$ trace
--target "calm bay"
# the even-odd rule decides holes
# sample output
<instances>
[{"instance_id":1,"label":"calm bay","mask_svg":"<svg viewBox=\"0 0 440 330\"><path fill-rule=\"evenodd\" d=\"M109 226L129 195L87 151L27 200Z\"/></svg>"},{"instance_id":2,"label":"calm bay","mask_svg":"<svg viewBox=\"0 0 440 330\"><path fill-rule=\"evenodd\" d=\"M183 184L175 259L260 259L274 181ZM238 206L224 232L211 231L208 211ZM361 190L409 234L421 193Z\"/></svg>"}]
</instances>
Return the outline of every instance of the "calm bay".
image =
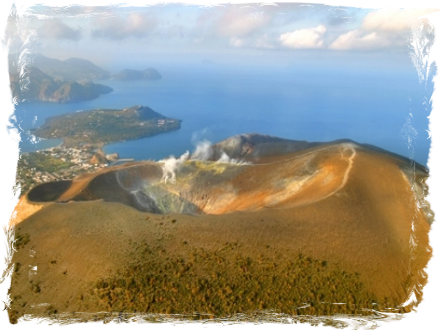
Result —
<instances>
[{"instance_id":1,"label":"calm bay","mask_svg":"<svg viewBox=\"0 0 440 330\"><path fill-rule=\"evenodd\" d=\"M114 88L113 92L90 101L65 104L42 103L22 103L16 106L17 127L21 130L20 152L27 152L48 148L59 144L61 140L46 140L36 141L27 131L43 124L46 118L67 113L97 109L121 109L137 105L147 106L166 116L182 120L181 129L175 131L137 140L117 142L106 145L103 150L107 153L118 153L121 158L148 159L159 160L171 155L178 156L187 150L192 151L198 142L205 140L215 143L237 134L248 133L266 134L294 140L325 141L347 138L360 143L368 143L416 160L423 165L427 164L430 142L428 138L428 111L423 103L426 95L424 87L419 84L415 70L387 72L381 71L364 72L333 70L324 71L291 67L241 67L206 65L200 65L158 68L164 78L154 81L145 80L123 81L106 80L98 82Z\"/></svg>"}]
</instances>

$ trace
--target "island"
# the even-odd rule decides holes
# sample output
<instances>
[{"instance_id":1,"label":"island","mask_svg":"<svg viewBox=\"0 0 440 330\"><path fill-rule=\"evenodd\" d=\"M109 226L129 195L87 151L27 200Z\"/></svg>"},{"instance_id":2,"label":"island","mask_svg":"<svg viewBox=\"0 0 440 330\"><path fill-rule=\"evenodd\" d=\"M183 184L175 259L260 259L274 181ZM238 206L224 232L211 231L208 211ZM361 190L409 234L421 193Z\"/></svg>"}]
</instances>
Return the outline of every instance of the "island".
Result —
<instances>
[{"instance_id":1,"label":"island","mask_svg":"<svg viewBox=\"0 0 440 330\"><path fill-rule=\"evenodd\" d=\"M140 79L155 80L161 79L162 77L158 71L156 69L152 68L148 68L148 69L142 71L138 70L126 69L122 70L116 74L112 75L112 79L117 80L136 80Z\"/></svg>"},{"instance_id":2,"label":"island","mask_svg":"<svg viewBox=\"0 0 440 330\"><path fill-rule=\"evenodd\" d=\"M41 127L31 130L31 133L39 137L48 139L57 138L63 139L63 146L68 147L73 147L88 144L99 146L108 143L143 138L179 129L181 120L166 117L156 112L148 107L139 105L121 110L107 109L99 109L88 111L72 113L54 117L48 118Z\"/></svg>"},{"instance_id":3,"label":"island","mask_svg":"<svg viewBox=\"0 0 440 330\"><path fill-rule=\"evenodd\" d=\"M85 82L81 83L73 81L56 80L36 67L32 66L26 68L23 78L17 73L10 73L10 85L13 97L17 102L30 101L40 101L49 102L66 103L89 100L97 98L102 94L111 93L113 89L105 85L97 84L89 82Z\"/></svg>"},{"instance_id":4,"label":"island","mask_svg":"<svg viewBox=\"0 0 440 330\"><path fill-rule=\"evenodd\" d=\"M79 58L70 58L62 61L57 59L47 57L38 53L31 56L32 62L31 60L32 65L51 77L56 80L84 82L89 82L95 80L101 80L110 78L110 73L88 60ZM18 74L20 70L19 62L19 54L15 53L13 54L9 54L8 61L9 59L9 72L11 73Z\"/></svg>"}]
</instances>

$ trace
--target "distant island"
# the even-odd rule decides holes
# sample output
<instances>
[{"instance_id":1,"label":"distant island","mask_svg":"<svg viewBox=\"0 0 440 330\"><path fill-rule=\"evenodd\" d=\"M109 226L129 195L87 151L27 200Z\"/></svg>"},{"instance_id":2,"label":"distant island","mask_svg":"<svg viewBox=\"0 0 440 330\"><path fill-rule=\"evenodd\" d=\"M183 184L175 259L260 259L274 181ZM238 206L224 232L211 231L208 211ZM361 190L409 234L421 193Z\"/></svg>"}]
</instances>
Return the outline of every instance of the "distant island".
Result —
<instances>
[{"instance_id":1,"label":"distant island","mask_svg":"<svg viewBox=\"0 0 440 330\"><path fill-rule=\"evenodd\" d=\"M59 80L83 82L90 82L94 80L101 80L110 78L110 73L89 61L84 59L76 58L70 58L63 61L47 57L41 54L36 54L32 56L32 61L29 65L37 68L55 80ZM12 74L18 74L21 68L19 66L19 54L9 54L9 72Z\"/></svg>"},{"instance_id":2,"label":"distant island","mask_svg":"<svg viewBox=\"0 0 440 330\"><path fill-rule=\"evenodd\" d=\"M157 70L152 68L148 68L148 69L142 71L138 70L126 69L122 70L118 73L112 76L112 79L117 80L136 80L140 79L157 80L163 78Z\"/></svg>"},{"instance_id":3,"label":"distant island","mask_svg":"<svg viewBox=\"0 0 440 330\"><path fill-rule=\"evenodd\" d=\"M39 101L63 103L67 103L94 99L103 94L111 93L113 89L104 85L88 82L80 83L73 81L56 80L35 67L31 66L26 68L25 73L22 79L19 74L10 74L10 85L13 98L20 102L25 101ZM23 88L23 83L26 86Z\"/></svg>"},{"instance_id":4,"label":"distant island","mask_svg":"<svg viewBox=\"0 0 440 330\"><path fill-rule=\"evenodd\" d=\"M166 132L176 130L180 128L180 120L166 117L145 106L135 106L124 110L104 109L100 109L74 113L48 118L42 126L36 129L30 131L38 137L50 139L55 138L59 138L63 139L63 145L67 147L79 146L86 144L101 145L107 143L137 139L155 135Z\"/></svg>"},{"instance_id":5,"label":"distant island","mask_svg":"<svg viewBox=\"0 0 440 330\"><path fill-rule=\"evenodd\" d=\"M162 79L162 75L157 70L152 68L141 70L125 69L113 74L101 68L88 60L74 57L63 61L52 58L39 54L33 54L19 53L0 56L0 76L4 76L14 74L19 74L26 67L33 67L37 68L55 80L62 80L84 82L89 82L95 80L102 80L109 79L125 81L145 79L146 80L157 80Z\"/></svg>"}]
</instances>

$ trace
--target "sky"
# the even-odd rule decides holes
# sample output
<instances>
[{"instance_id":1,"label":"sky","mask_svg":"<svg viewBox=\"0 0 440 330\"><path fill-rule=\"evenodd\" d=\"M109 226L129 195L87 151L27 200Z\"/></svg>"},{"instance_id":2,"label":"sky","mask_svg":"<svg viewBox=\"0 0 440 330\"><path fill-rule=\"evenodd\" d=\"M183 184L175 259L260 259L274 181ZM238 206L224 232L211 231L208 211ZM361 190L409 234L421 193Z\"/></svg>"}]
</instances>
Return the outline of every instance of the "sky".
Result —
<instances>
[{"instance_id":1,"label":"sky","mask_svg":"<svg viewBox=\"0 0 440 330\"><path fill-rule=\"evenodd\" d=\"M17 3L16 14L10 17L6 30L6 41L11 54L25 50L60 59L66 59L74 56L88 59L102 66L111 65L129 54L133 63L148 58L152 65L158 62L186 62L206 60L220 63L288 65L297 63L310 66L360 62L396 68L408 65L408 40L411 36L412 22L417 18L440 9L369 9L315 4L285 3L263 5L255 3L205 6L185 4L166 4L146 7L73 5L61 7L51 7L44 4L23 8Z\"/></svg>"}]
</instances>

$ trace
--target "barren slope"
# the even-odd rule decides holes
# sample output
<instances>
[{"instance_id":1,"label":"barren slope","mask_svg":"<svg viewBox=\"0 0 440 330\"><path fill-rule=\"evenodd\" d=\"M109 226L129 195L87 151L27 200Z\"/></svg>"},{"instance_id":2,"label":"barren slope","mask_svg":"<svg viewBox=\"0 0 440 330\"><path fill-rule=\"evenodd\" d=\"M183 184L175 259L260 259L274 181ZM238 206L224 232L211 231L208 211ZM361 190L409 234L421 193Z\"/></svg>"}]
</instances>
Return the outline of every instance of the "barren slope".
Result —
<instances>
[{"instance_id":1,"label":"barren slope","mask_svg":"<svg viewBox=\"0 0 440 330\"><path fill-rule=\"evenodd\" d=\"M421 167L394 155L348 142L341 142L316 146L293 153L259 159L259 164L236 165L212 162L186 161L177 170L175 184L163 181L162 163L143 162L107 169L101 173L77 179L55 199L70 203L52 203L15 226L22 242L13 260L21 265L14 274L11 295L15 296L11 316L39 312L30 305L49 303L59 312L138 311L152 313L191 313L196 311L220 315L274 308L286 313L331 314L360 312L361 308L378 308L397 307L404 303L414 288L419 302L426 279L424 269L431 255L428 239L429 225L429 205L418 207L424 199L426 171ZM37 272L30 274L28 265L37 266ZM304 303L310 304L306 309L296 309ZM41 307L40 313L54 312Z\"/></svg>"}]
</instances>

